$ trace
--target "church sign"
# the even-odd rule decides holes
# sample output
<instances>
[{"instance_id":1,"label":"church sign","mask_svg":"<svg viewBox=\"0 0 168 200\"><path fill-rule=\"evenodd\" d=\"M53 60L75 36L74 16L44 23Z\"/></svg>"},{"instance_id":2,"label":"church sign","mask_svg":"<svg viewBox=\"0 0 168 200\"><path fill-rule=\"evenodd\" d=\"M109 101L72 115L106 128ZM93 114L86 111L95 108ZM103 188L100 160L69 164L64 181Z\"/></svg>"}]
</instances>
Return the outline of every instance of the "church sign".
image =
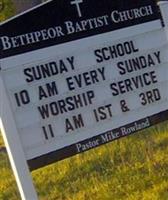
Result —
<instances>
[{"instance_id":1,"label":"church sign","mask_svg":"<svg viewBox=\"0 0 168 200\"><path fill-rule=\"evenodd\" d=\"M168 59L167 54L167 49L165 45L166 38L156 4L153 0L140 1L82 0L67 1L68 0L51 1L11 19L0 26L0 75L4 86L3 88L9 101L9 107L11 111L26 159L31 170L44 166L48 164L107 143L119 138L133 134L138 131L168 119L167 88L168 81L166 68ZM1 114L3 123L4 110ZM6 102L2 95L1 99Z\"/></svg>"}]
</instances>

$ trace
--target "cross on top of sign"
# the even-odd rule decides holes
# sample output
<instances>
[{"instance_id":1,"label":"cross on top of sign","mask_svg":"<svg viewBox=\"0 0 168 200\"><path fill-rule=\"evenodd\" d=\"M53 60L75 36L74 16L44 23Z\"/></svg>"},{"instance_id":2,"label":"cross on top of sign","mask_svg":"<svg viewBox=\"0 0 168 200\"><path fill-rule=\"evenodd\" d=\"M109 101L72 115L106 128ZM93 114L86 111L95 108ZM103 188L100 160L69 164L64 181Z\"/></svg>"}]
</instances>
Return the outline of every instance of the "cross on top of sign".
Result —
<instances>
[{"instance_id":1,"label":"cross on top of sign","mask_svg":"<svg viewBox=\"0 0 168 200\"><path fill-rule=\"evenodd\" d=\"M82 17L81 8L80 10L80 5L78 4L83 3L83 0L73 0L75 1L71 1L71 5L76 5L77 10L79 17Z\"/></svg>"}]
</instances>

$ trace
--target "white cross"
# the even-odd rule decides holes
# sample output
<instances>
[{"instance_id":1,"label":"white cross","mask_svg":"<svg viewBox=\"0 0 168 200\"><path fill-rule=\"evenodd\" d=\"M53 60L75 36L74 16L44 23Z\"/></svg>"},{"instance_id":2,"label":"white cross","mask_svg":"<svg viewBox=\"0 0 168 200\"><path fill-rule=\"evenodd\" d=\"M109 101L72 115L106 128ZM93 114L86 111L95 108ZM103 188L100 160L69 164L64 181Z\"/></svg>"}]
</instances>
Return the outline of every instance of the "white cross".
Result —
<instances>
[{"instance_id":1,"label":"white cross","mask_svg":"<svg viewBox=\"0 0 168 200\"><path fill-rule=\"evenodd\" d=\"M83 3L83 0L75 0L71 2L71 5L76 5L77 10L79 17L83 17L82 16L80 8L80 5L78 4Z\"/></svg>"}]
</instances>

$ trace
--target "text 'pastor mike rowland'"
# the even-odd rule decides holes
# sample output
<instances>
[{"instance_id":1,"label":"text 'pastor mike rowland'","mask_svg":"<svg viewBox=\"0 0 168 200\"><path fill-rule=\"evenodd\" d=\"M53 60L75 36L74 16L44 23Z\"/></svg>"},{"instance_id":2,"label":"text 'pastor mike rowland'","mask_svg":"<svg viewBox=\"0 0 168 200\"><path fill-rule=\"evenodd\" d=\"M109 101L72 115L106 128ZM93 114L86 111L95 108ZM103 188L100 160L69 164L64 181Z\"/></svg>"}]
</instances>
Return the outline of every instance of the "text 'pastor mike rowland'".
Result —
<instances>
[{"instance_id":1,"label":"text 'pastor mike rowland'","mask_svg":"<svg viewBox=\"0 0 168 200\"><path fill-rule=\"evenodd\" d=\"M76 146L77 152L80 153L96 147L122 137L133 134L134 133L137 131L139 131L151 126L150 122L148 118L144 118L146 119L140 120L138 121L130 124L126 126L121 127L114 130L112 130L97 136L82 142L77 143Z\"/></svg>"},{"instance_id":2,"label":"text 'pastor mike rowland'","mask_svg":"<svg viewBox=\"0 0 168 200\"><path fill-rule=\"evenodd\" d=\"M75 33L89 31L95 29L97 29L108 26L111 26L111 23L114 24L122 23L128 21L137 20L135 19L143 18L147 16L153 15L154 13L152 6L148 5L149 6L143 6L141 7L128 10L118 11L120 10L113 10L110 15L106 15L100 16L93 18L78 21L74 22L69 20L70 21L65 21L63 24L52 27L50 27L46 29L39 30L11 37L5 35L0 38L0 47L2 51L8 50L13 48L17 48L22 46L26 46L31 44L38 43L43 41L52 40L62 37L66 37L66 35L70 35Z\"/></svg>"}]
</instances>

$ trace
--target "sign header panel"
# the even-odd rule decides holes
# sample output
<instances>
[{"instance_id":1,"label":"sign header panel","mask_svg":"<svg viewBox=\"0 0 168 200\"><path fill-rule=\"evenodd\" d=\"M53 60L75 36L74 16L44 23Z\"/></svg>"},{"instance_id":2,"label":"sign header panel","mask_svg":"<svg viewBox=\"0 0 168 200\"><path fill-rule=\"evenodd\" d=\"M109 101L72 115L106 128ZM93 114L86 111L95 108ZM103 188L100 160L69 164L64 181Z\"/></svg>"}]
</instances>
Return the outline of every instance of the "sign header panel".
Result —
<instances>
[{"instance_id":1,"label":"sign header panel","mask_svg":"<svg viewBox=\"0 0 168 200\"><path fill-rule=\"evenodd\" d=\"M117 1L105 0L101 1L93 0L83 0L79 1L75 0L63 0L59 1L52 1L13 19L7 23L0 25L0 57L2 58L50 46L91 36L116 30L123 28L140 24L159 19L159 15L155 1L151 0L141 1L136 1L132 0L126 1Z\"/></svg>"}]
</instances>

